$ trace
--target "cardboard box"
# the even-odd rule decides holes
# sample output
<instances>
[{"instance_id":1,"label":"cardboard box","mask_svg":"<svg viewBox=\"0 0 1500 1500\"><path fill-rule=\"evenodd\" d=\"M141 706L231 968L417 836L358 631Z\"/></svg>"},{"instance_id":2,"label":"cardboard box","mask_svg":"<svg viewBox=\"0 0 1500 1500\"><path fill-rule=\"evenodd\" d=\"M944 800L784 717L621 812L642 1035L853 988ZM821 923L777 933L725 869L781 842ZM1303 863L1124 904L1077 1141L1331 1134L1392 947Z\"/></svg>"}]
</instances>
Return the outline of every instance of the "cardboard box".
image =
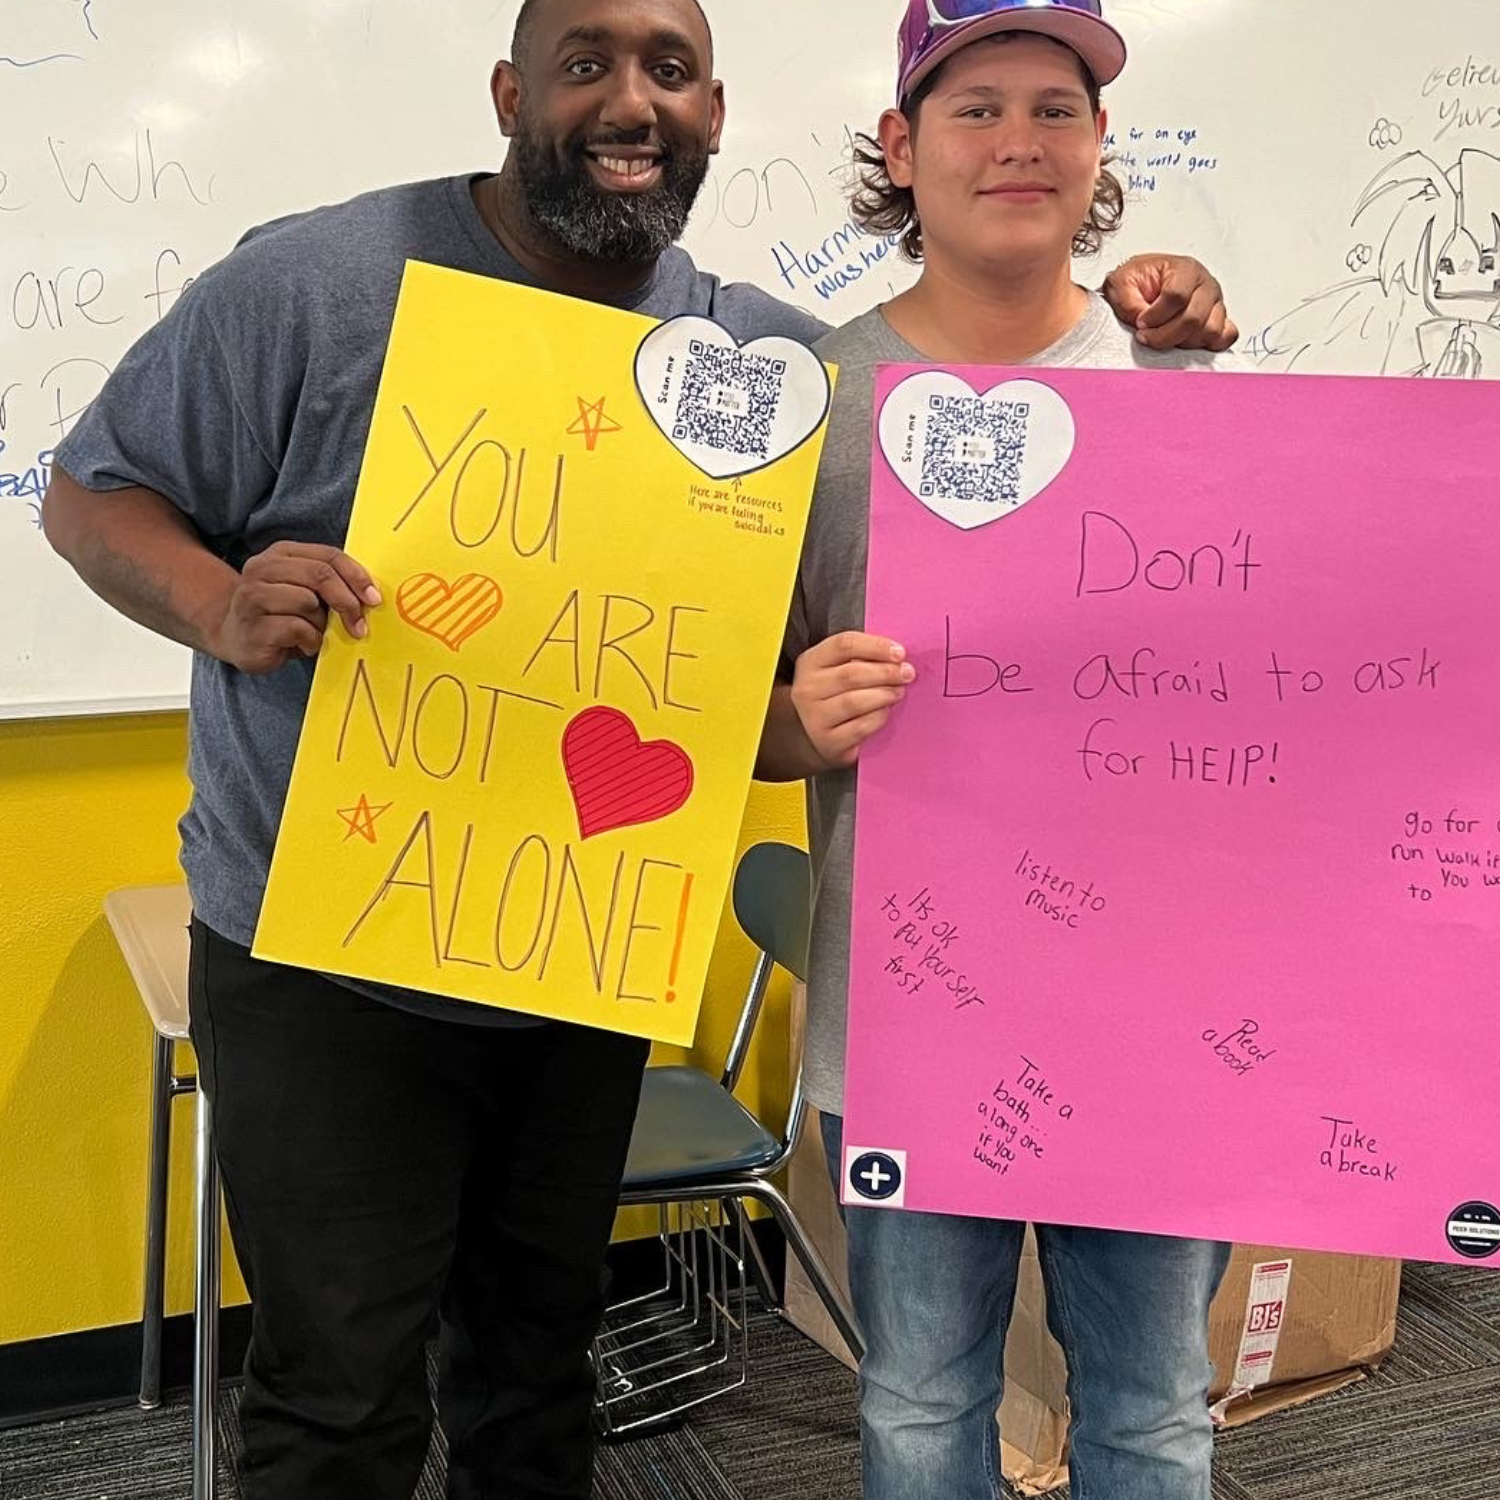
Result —
<instances>
[{"instance_id":1,"label":"cardboard box","mask_svg":"<svg viewBox=\"0 0 1500 1500\"><path fill-rule=\"evenodd\" d=\"M1233 1427L1341 1388L1364 1377L1393 1347L1401 1262L1238 1246L1211 1312L1211 1349L1217 1372L1212 1394L1217 1421ZM1045 1296L1033 1239L1028 1235L1005 1358L1006 1392L999 1414L1005 1475L1023 1494L1040 1495L1067 1482L1067 1407L1064 1356L1045 1326ZM813 1113L789 1172L788 1196L804 1227L841 1280L845 1264L844 1233L824 1161L817 1119ZM847 1364L853 1359L794 1261L788 1257L786 1303L789 1320Z\"/></svg>"}]
</instances>

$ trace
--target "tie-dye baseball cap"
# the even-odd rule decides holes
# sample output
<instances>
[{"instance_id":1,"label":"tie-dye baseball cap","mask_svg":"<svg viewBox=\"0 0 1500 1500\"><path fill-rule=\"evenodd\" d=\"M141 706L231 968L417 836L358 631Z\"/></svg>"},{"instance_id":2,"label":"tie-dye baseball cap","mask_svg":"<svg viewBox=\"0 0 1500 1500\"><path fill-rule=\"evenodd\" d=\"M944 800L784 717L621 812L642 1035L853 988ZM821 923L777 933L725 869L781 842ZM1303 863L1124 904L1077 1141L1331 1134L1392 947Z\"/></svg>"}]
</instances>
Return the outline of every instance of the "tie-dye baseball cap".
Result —
<instances>
[{"instance_id":1,"label":"tie-dye baseball cap","mask_svg":"<svg viewBox=\"0 0 1500 1500\"><path fill-rule=\"evenodd\" d=\"M1100 87L1115 81L1124 67L1126 56L1125 40L1103 17L1102 0L910 0L899 34L899 103L904 103L916 87L953 53L981 38L1007 31L1030 31L1053 38L1076 51Z\"/></svg>"}]
</instances>

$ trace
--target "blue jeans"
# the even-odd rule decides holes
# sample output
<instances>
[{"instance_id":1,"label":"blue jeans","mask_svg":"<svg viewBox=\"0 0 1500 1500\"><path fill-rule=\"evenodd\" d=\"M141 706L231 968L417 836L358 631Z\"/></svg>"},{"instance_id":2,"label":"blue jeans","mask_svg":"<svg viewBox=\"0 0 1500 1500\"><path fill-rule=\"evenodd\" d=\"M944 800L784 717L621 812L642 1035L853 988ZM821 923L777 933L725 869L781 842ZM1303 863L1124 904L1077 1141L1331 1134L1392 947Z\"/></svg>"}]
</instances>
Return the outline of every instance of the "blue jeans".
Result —
<instances>
[{"instance_id":1,"label":"blue jeans","mask_svg":"<svg viewBox=\"0 0 1500 1500\"><path fill-rule=\"evenodd\" d=\"M858 1207L845 1209L852 1302L867 1346L860 1373L864 1500L997 1500L1001 1471L995 1412L1003 1393L1003 1358L1026 1226L1017 1222ZM1066 1352L1073 1500L1211 1500L1212 1426L1206 1399L1213 1371L1208 1352L1208 1308L1228 1263L1229 1247L1212 1242L1038 1224L1036 1228L1050 1330ZM823 1116L823 1140L835 1183L840 1175L842 1119Z\"/></svg>"}]
</instances>

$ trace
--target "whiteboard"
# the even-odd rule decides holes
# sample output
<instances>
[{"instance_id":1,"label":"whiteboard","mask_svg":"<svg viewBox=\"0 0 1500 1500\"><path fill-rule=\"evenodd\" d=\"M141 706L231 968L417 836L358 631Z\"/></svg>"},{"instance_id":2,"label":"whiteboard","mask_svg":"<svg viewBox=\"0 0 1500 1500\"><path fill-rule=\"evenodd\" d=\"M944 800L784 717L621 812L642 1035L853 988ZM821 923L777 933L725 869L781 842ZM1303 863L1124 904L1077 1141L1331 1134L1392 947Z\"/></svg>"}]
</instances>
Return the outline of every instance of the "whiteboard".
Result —
<instances>
[{"instance_id":1,"label":"whiteboard","mask_svg":"<svg viewBox=\"0 0 1500 1500\"><path fill-rule=\"evenodd\" d=\"M51 451L123 352L172 303L186 280L226 252L247 226L387 183L495 168L502 156L487 89L491 61L507 54L515 3L439 0L0 0L0 715L16 717L165 709L185 703L188 654L127 623L94 599L48 548L38 529L38 501ZM1492 375L1500 370L1494 294L1455 298L1483 275L1477 263L1443 282L1432 274L1463 213L1495 249L1489 204L1500 214L1500 7L1491 0L1452 0L1420 11L1386 0L1141 0L1108 8L1134 49L1130 67L1106 98L1120 169L1132 187L1126 226L1104 259L1151 247L1195 253L1221 275L1252 352L1272 369ZM888 244L854 236L844 207L849 132L871 127L892 90L896 0L707 0L730 106L726 136L686 242L701 264L728 279L752 279L830 321L841 321L888 297L911 277Z\"/></svg>"}]
</instances>

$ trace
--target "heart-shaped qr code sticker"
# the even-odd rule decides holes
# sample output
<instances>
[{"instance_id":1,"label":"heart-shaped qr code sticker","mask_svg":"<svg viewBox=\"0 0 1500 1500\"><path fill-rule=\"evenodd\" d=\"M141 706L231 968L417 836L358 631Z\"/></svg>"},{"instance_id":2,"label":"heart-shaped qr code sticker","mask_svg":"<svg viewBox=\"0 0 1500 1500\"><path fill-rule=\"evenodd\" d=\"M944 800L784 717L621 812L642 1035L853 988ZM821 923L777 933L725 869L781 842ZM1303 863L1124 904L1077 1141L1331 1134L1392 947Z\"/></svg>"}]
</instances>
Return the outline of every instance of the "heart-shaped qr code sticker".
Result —
<instances>
[{"instance_id":1,"label":"heart-shaped qr code sticker","mask_svg":"<svg viewBox=\"0 0 1500 1500\"><path fill-rule=\"evenodd\" d=\"M828 413L832 389L827 369L807 347L785 337L764 337L743 345L713 320L689 316L668 320L649 333L636 351L635 378L641 401L666 440L703 473L717 481L738 477L769 467L797 450L820 429Z\"/></svg>"},{"instance_id":2,"label":"heart-shaped qr code sticker","mask_svg":"<svg viewBox=\"0 0 1500 1500\"><path fill-rule=\"evenodd\" d=\"M944 371L923 371L902 381L887 397L880 413L879 440L887 463L913 496L937 516L963 529L975 529L1005 517L1045 491L1064 470L1073 453L1077 431L1071 411L1061 395L1041 382L1021 379L1004 382L981 395L962 378Z\"/></svg>"}]
</instances>

